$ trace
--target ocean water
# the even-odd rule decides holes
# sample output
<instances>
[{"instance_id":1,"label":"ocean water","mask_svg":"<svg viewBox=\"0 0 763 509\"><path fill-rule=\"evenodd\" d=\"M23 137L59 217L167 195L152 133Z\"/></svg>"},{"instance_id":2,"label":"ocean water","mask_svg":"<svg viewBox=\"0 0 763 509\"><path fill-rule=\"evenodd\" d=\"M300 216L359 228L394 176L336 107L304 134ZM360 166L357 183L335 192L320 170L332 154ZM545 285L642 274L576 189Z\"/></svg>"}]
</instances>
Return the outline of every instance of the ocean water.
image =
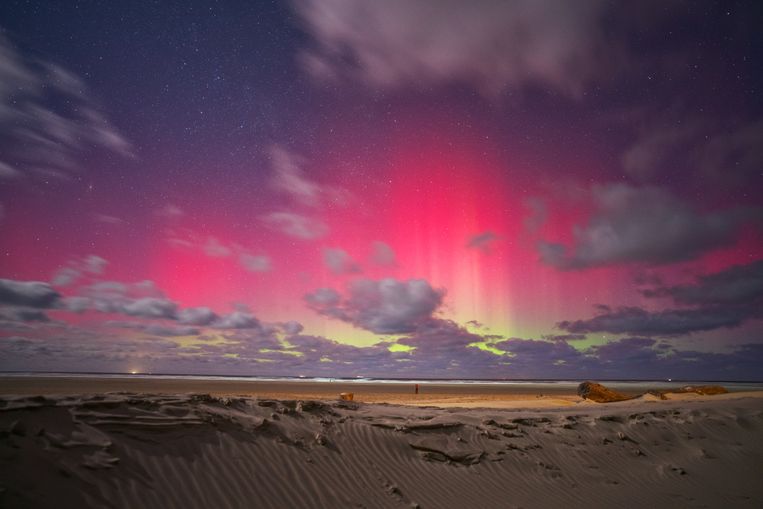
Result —
<instances>
[{"instance_id":1,"label":"ocean water","mask_svg":"<svg viewBox=\"0 0 763 509\"><path fill-rule=\"evenodd\" d=\"M495 385L541 388L546 387L575 390L584 379L575 380L529 379L454 379L420 378L325 377L287 376L242 376L220 375L172 374L126 373L75 373L53 372L0 372L0 376L9 377L51 377L74 378L121 378L187 380L251 381L272 382L364 383L383 384ZM595 381L611 388L623 391L637 391L646 386L652 389L668 389L682 387L688 385L721 385L731 392L763 390L763 382L739 381L730 381L664 380L600 380Z\"/></svg>"}]
</instances>

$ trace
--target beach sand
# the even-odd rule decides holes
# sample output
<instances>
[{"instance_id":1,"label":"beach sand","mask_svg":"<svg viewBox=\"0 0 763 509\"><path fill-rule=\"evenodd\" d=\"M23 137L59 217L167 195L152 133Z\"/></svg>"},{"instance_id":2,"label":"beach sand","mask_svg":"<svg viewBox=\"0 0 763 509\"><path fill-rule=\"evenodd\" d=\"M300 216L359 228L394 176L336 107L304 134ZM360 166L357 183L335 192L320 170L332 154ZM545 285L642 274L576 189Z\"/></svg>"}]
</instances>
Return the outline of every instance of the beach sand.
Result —
<instances>
[{"instance_id":1,"label":"beach sand","mask_svg":"<svg viewBox=\"0 0 763 509\"><path fill-rule=\"evenodd\" d=\"M0 388L0 507L366 507L479 508L612 507L762 507L763 485L759 480L763 458L763 392L741 392L715 396L673 395L664 402L650 395L621 403L599 404L580 400L569 387L425 384L416 396L410 384L283 382L119 378L1 377ZM337 401L338 392L354 392L356 402Z\"/></svg>"}]
</instances>

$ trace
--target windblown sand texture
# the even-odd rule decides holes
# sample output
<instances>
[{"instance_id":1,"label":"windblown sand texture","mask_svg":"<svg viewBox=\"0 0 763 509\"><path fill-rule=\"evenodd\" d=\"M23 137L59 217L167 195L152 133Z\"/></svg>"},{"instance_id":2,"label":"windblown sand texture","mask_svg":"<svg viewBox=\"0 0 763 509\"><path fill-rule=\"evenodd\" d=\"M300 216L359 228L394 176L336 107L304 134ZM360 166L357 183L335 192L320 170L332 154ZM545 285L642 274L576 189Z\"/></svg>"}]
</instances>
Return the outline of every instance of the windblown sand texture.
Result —
<instances>
[{"instance_id":1,"label":"windblown sand texture","mask_svg":"<svg viewBox=\"0 0 763 509\"><path fill-rule=\"evenodd\" d=\"M346 401L328 402L183 395L114 393L84 396L5 396L0 402L0 507L174 507L178 508L299 507L545 508L550 507L761 507L763 488L760 477L763 460L763 400L759 397L695 397L663 402L650 394L633 401L603 405L589 402L547 409L450 409L369 404Z\"/></svg>"}]
</instances>

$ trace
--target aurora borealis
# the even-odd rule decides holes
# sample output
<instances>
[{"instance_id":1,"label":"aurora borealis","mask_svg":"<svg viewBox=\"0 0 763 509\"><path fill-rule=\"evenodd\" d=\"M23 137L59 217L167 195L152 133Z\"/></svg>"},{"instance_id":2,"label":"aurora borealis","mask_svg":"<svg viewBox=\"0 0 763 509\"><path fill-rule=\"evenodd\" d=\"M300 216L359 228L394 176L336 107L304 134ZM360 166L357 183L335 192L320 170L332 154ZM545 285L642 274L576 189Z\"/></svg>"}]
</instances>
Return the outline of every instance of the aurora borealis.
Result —
<instances>
[{"instance_id":1,"label":"aurora borealis","mask_svg":"<svg viewBox=\"0 0 763 509\"><path fill-rule=\"evenodd\" d=\"M26 2L9 0L0 7L0 370L463 378L665 378L756 381L763 378L763 199L762 15L755 2L468 2L449 1L141 2Z\"/></svg>"}]
</instances>

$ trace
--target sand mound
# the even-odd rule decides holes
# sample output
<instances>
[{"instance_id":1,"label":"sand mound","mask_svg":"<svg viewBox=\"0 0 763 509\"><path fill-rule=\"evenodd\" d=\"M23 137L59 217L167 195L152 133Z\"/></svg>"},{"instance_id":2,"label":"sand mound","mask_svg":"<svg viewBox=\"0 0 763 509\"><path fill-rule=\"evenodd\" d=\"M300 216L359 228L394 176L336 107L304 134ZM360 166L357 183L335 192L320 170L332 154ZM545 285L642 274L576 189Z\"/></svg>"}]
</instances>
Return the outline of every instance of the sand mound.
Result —
<instances>
[{"instance_id":1,"label":"sand mound","mask_svg":"<svg viewBox=\"0 0 763 509\"><path fill-rule=\"evenodd\" d=\"M763 486L758 479L763 447L763 398L686 401L645 401L532 410L422 408L341 401L327 402L179 395L113 393L104 395L0 398L0 507L71 508L96 507L123 508L294 507L327 508L350 507L381 508L426 507L448 508L585 507L688 507L700 504L710 507L759 507Z\"/></svg>"}]
</instances>

